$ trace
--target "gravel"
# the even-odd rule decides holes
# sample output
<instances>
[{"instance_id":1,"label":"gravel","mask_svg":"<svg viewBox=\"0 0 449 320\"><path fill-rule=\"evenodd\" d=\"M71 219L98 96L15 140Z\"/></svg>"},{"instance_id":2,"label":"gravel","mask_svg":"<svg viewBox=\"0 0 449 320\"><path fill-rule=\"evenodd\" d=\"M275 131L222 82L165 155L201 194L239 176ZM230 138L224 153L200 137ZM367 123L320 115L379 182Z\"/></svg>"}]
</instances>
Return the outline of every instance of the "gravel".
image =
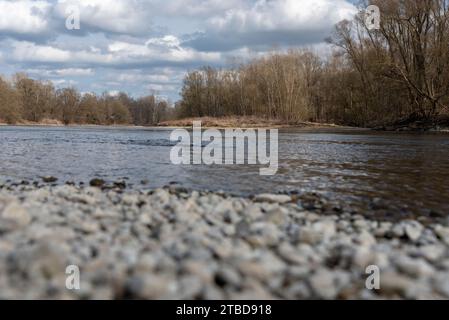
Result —
<instances>
[{"instance_id":1,"label":"gravel","mask_svg":"<svg viewBox=\"0 0 449 320\"><path fill-rule=\"evenodd\" d=\"M386 299L448 299L449 293L449 227L435 222L423 224L415 220L391 221L370 220L362 215L343 211L337 214L323 214L302 204L299 200L287 195L259 195L250 199L231 196L222 193L192 192L170 188L151 190L126 190L124 183L117 183L114 188L103 190L97 187L12 185L0 188L0 299ZM71 264L80 268L80 290L66 289L66 268ZM376 265L380 271L380 289L368 290L365 284L370 274L366 274L367 266Z\"/></svg>"}]
</instances>

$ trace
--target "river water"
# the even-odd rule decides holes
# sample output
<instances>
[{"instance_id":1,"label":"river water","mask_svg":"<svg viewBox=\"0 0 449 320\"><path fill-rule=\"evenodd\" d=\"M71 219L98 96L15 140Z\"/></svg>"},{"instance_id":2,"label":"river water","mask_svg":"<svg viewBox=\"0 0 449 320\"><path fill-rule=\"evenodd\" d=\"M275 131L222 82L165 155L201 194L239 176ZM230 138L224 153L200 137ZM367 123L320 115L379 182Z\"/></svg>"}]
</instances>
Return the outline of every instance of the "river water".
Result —
<instances>
[{"instance_id":1,"label":"river water","mask_svg":"<svg viewBox=\"0 0 449 320\"><path fill-rule=\"evenodd\" d=\"M110 181L126 178L129 185L140 188L142 180L149 180L145 188L160 187L174 182L189 189L223 191L245 195L269 192L295 191L301 194L316 193L348 204L362 207L381 202L387 208L399 213L409 211L419 214L434 212L444 215L449 214L449 134L401 134L351 130L352 131L296 129L281 130L279 134L279 172L274 176L260 176L258 166L239 166L173 165L170 160L170 151L174 144L168 139L172 130L161 128L152 129L132 128L85 127L8 127L0 127L0 181L38 180L42 176L56 176L60 183L71 181L88 183L94 176Z\"/></svg>"}]
</instances>

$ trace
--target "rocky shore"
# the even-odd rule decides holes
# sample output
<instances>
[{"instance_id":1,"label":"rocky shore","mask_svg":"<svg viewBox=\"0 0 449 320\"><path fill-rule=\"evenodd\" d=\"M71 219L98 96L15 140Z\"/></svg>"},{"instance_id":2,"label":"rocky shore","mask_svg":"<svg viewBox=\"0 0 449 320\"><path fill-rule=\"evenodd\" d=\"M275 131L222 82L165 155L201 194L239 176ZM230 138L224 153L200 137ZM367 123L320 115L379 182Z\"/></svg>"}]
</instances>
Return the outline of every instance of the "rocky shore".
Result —
<instances>
[{"instance_id":1,"label":"rocky shore","mask_svg":"<svg viewBox=\"0 0 449 320\"><path fill-rule=\"evenodd\" d=\"M416 220L390 221L375 220L343 211L339 213L323 215L311 208L305 209L297 198L287 195L258 195L251 199L229 196L221 193L193 192L172 188L149 190L125 190L119 187L106 189L68 185L60 186L5 185L0 188L0 299L286 299L449 299L449 227L443 222L422 224ZM71 291L66 288L66 268L69 264L79 266L81 273L81 289ZM366 267L374 265L380 269L380 290L366 289Z\"/></svg>"}]
</instances>

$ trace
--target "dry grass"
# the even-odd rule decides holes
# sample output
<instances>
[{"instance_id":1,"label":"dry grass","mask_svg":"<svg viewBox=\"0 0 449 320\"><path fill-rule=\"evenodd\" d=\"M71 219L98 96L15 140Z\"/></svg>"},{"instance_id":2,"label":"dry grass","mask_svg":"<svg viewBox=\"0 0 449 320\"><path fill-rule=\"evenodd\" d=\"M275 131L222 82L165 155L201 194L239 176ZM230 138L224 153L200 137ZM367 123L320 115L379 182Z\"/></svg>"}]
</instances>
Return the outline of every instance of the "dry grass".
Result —
<instances>
[{"instance_id":1,"label":"dry grass","mask_svg":"<svg viewBox=\"0 0 449 320\"><path fill-rule=\"evenodd\" d=\"M240 117L234 116L232 117L225 117L215 118L211 117L189 118L167 121L159 123L159 126L172 127L191 127L194 121L201 121L202 127L217 128L276 128L299 127L337 127L336 125L330 124L323 124L308 122L303 122L287 123L280 120L268 120L263 118L251 116L246 116Z\"/></svg>"},{"instance_id":2,"label":"dry grass","mask_svg":"<svg viewBox=\"0 0 449 320\"><path fill-rule=\"evenodd\" d=\"M63 122L60 121L56 119L51 119L45 118L47 119L43 119L40 121L36 122L24 120L19 121L16 125L23 126L64 126Z\"/></svg>"},{"instance_id":3,"label":"dry grass","mask_svg":"<svg viewBox=\"0 0 449 320\"><path fill-rule=\"evenodd\" d=\"M190 127L194 121L201 121L203 127L222 127L220 128L237 127L247 128L254 127L276 127L283 126L282 122L278 121L268 120L255 117L224 117L220 118L206 117L202 117L200 118L188 118L176 120L166 121L159 124L159 126L187 127Z\"/></svg>"}]
</instances>

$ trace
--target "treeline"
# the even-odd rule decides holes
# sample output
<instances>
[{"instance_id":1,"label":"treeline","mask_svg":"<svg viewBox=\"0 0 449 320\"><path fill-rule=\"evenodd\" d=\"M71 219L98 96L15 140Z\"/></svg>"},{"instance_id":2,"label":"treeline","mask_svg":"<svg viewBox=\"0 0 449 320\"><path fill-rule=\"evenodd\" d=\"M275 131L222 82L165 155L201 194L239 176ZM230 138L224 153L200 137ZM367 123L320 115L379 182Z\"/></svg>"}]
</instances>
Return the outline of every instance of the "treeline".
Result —
<instances>
[{"instance_id":1,"label":"treeline","mask_svg":"<svg viewBox=\"0 0 449 320\"><path fill-rule=\"evenodd\" d=\"M98 96L92 93L82 94L72 87L68 88L56 89L51 82L41 81L32 79L23 74L16 74L10 82L0 78L0 122L11 124L26 122L36 123L50 121L57 121L64 124L129 125L154 125L169 118L173 110L167 101L159 99L155 96L151 95L137 99L132 98L125 93L114 95L105 94Z\"/></svg>"},{"instance_id":2,"label":"treeline","mask_svg":"<svg viewBox=\"0 0 449 320\"><path fill-rule=\"evenodd\" d=\"M176 110L178 117L189 117L241 115L252 115L289 122L305 121L324 122L358 126L376 126L398 122L433 121L446 117L449 113L449 2L445 0L378 0L362 2L361 8L365 8L370 4L376 4L381 10L380 30L370 30L363 12L352 21L344 21L338 24L333 35L328 41L335 47L332 55L324 57L307 50L291 50L286 53L273 53L266 57L256 59L235 68L224 70L207 67L188 73L184 80L181 101L177 103Z\"/></svg>"}]
</instances>

